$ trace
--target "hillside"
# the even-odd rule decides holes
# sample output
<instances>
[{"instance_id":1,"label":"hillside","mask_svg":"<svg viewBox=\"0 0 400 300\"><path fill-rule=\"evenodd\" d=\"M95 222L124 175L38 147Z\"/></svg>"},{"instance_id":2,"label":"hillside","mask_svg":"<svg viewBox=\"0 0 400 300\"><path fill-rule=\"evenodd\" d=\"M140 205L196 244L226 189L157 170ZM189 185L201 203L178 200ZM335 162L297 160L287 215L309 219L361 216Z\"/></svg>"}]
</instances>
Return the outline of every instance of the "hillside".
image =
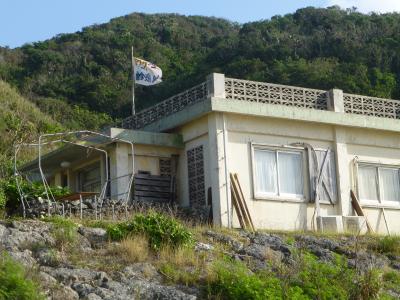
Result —
<instances>
[{"instance_id":1,"label":"hillside","mask_svg":"<svg viewBox=\"0 0 400 300\"><path fill-rule=\"evenodd\" d=\"M400 274L399 237L321 235L310 233L285 233L251 232L198 226L184 226L175 219L152 212L146 215L136 213L129 222L97 221L51 218L45 221L27 220L0 221L0 249L6 250L0 257L0 295L14 295L4 299L87 299L91 300L140 299L190 300L201 299L257 300L272 299L351 299L358 300L381 299L400 299Z\"/></svg>"},{"instance_id":2,"label":"hillside","mask_svg":"<svg viewBox=\"0 0 400 300\"><path fill-rule=\"evenodd\" d=\"M108 23L87 27L76 33L59 35L51 39L14 49L0 49L0 77L17 87L22 93L42 106L43 98L55 98L67 105L75 105L93 111L106 113L114 118L127 116L130 112L130 49L133 45L135 55L153 61L163 69L165 77L163 83L155 87L137 87L138 109L146 107L198 82L211 72L221 72L233 77L325 89L339 87L348 92L400 99L400 14L365 15L352 10L342 10L337 7L322 9L308 7L284 16L278 16L257 22L238 24L221 19L196 16L184 16L172 14L161 14L149 15L136 13L113 19ZM59 102L46 101L46 108L51 111Z\"/></svg>"},{"instance_id":3,"label":"hillside","mask_svg":"<svg viewBox=\"0 0 400 300\"><path fill-rule=\"evenodd\" d=\"M12 165L13 149L13 145L16 143L27 142L31 141L42 132L51 132L61 130L62 126L40 110L37 106L23 97L13 88L8 84L0 80L0 101L1 105L0 112L0 137L0 179L10 173L10 169Z\"/></svg>"}]
</instances>

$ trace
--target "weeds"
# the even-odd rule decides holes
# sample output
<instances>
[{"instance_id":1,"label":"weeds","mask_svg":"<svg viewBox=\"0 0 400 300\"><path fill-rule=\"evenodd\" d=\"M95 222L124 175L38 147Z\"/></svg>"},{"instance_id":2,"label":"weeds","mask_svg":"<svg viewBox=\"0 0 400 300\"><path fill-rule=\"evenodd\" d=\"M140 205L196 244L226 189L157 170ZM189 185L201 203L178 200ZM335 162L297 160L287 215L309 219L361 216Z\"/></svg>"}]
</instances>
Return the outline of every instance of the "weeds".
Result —
<instances>
[{"instance_id":1,"label":"weeds","mask_svg":"<svg viewBox=\"0 0 400 300\"><path fill-rule=\"evenodd\" d=\"M37 283L32 280L22 266L14 261L6 254L2 253L0 256L0 299L7 299L30 300L38 300L45 299L43 295L39 291L37 287Z\"/></svg>"},{"instance_id":2,"label":"weeds","mask_svg":"<svg viewBox=\"0 0 400 300\"><path fill-rule=\"evenodd\" d=\"M120 245L117 246L117 250L124 260L131 263L142 262L147 261L150 255L149 250L148 239L140 234L136 236L132 236L125 239L121 241Z\"/></svg>"},{"instance_id":3,"label":"weeds","mask_svg":"<svg viewBox=\"0 0 400 300\"><path fill-rule=\"evenodd\" d=\"M279 279L271 274L256 274L249 271L245 264L241 262L226 258L226 259L214 262L211 268L207 281L207 291L208 297L215 297L219 299L252 299L256 300L269 299L281 299L282 297Z\"/></svg>"},{"instance_id":4,"label":"weeds","mask_svg":"<svg viewBox=\"0 0 400 300\"><path fill-rule=\"evenodd\" d=\"M196 253L192 247L184 247L174 248L169 246L165 246L160 250L158 259L160 272L168 279L167 281L171 283L179 283L188 286L197 284L205 273L204 267L205 265L205 253Z\"/></svg>"},{"instance_id":5,"label":"weeds","mask_svg":"<svg viewBox=\"0 0 400 300\"><path fill-rule=\"evenodd\" d=\"M377 299L379 298L379 294L382 287L381 272L375 269L371 269L358 276L357 287L357 295L354 295L353 294L354 298L366 299Z\"/></svg>"},{"instance_id":6,"label":"weeds","mask_svg":"<svg viewBox=\"0 0 400 300\"><path fill-rule=\"evenodd\" d=\"M59 216L55 216L50 218L46 218L45 221L51 222L53 226L52 230L52 234L56 242L57 249L63 252L68 248L72 248L76 244L77 238L77 225L70 220Z\"/></svg>"},{"instance_id":7,"label":"weeds","mask_svg":"<svg viewBox=\"0 0 400 300\"><path fill-rule=\"evenodd\" d=\"M274 273L267 270L256 272L251 272L245 263L227 258L215 261L211 266L207 280L207 294L209 298L226 299L328 299L377 299L382 286L380 274L377 270L371 270L363 274L359 274L353 269L348 268L345 260L339 256L332 262L322 262L310 253L305 252L295 256L294 268L287 266Z\"/></svg>"},{"instance_id":8,"label":"weeds","mask_svg":"<svg viewBox=\"0 0 400 300\"><path fill-rule=\"evenodd\" d=\"M378 252L383 254L387 254L400 255L400 236L386 236L377 240L377 241L373 247Z\"/></svg>"},{"instance_id":9,"label":"weeds","mask_svg":"<svg viewBox=\"0 0 400 300\"><path fill-rule=\"evenodd\" d=\"M178 247L183 245L187 245L193 242L192 233L179 222L175 219L157 212L151 212L147 214L136 214L131 221L114 224L110 224L107 228L107 232L112 240L121 240L127 237L131 234L141 234L147 236L149 240L149 246L154 250L159 250L162 245L168 245L174 247Z\"/></svg>"},{"instance_id":10,"label":"weeds","mask_svg":"<svg viewBox=\"0 0 400 300\"><path fill-rule=\"evenodd\" d=\"M383 274L382 279L383 277L383 282L385 289L391 291L395 293L400 294L400 272L391 270L393 271L389 271Z\"/></svg>"}]
</instances>

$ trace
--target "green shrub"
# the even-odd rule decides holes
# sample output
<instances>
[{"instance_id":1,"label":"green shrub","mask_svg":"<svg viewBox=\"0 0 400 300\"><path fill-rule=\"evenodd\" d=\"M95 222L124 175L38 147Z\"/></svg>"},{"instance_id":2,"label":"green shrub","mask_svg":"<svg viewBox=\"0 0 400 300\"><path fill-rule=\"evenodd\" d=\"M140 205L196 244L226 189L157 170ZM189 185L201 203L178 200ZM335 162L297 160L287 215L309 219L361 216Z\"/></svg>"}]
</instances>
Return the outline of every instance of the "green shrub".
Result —
<instances>
[{"instance_id":1,"label":"green shrub","mask_svg":"<svg viewBox=\"0 0 400 300\"><path fill-rule=\"evenodd\" d=\"M45 218L44 221L53 223L52 234L56 242L56 247L62 251L67 248L75 245L77 238L77 225L69 219L64 218L60 216L52 216L54 217Z\"/></svg>"},{"instance_id":2,"label":"green shrub","mask_svg":"<svg viewBox=\"0 0 400 300\"><path fill-rule=\"evenodd\" d=\"M354 291L355 287L354 280L356 276L355 270L349 269L347 266L346 260L338 256L336 257L336 261L334 262L325 263L318 260L313 254L305 253L302 258L302 262L299 274L295 275L292 285L302 288L305 294L312 299L348 299L350 294Z\"/></svg>"},{"instance_id":3,"label":"green shrub","mask_svg":"<svg viewBox=\"0 0 400 300\"><path fill-rule=\"evenodd\" d=\"M392 291L398 294L400 294L400 272L396 271L390 271L383 274L383 284L385 289L388 290Z\"/></svg>"},{"instance_id":4,"label":"green shrub","mask_svg":"<svg viewBox=\"0 0 400 300\"><path fill-rule=\"evenodd\" d=\"M243 262L237 261L227 258L226 259L214 262L211 270L211 274L208 279L207 289L208 293L208 297L215 297L219 299L250 299L254 300L273 299L283 299L283 291L281 285L281 280L273 274L269 272L253 273L249 270ZM301 289L297 287L290 287L285 292L289 299L308 299L305 298Z\"/></svg>"},{"instance_id":5,"label":"green shrub","mask_svg":"<svg viewBox=\"0 0 400 300\"><path fill-rule=\"evenodd\" d=\"M9 178L8 180L4 180L0 185L0 189L2 189L5 195L6 201L6 207L11 210L14 210L19 207L20 203L20 197L15 179L16 178ZM18 180L22 191L26 198L39 198L37 197L47 198L46 192L44 186L41 182L35 182L31 183L25 180ZM51 186L50 191L54 197L58 197L66 195L70 193L69 189L64 187L56 186Z\"/></svg>"},{"instance_id":6,"label":"green shrub","mask_svg":"<svg viewBox=\"0 0 400 300\"><path fill-rule=\"evenodd\" d=\"M376 251L377 251L384 254L391 254L400 255L400 237L398 236L386 236L384 237L379 239L376 244L375 247Z\"/></svg>"},{"instance_id":7,"label":"green shrub","mask_svg":"<svg viewBox=\"0 0 400 300\"><path fill-rule=\"evenodd\" d=\"M221 261L217 261L213 264L207 280L207 290L209 298L232 299L341 299L374 299L378 298L382 285L380 274L377 270L371 270L362 274L358 274L355 270L348 267L345 259L337 255L333 262L324 262L320 261L313 255L309 253L298 255L297 259L294 255L296 266L289 267L286 273L281 273L277 275L269 271L258 272L254 273L249 270L245 263L226 259Z\"/></svg>"},{"instance_id":8,"label":"green shrub","mask_svg":"<svg viewBox=\"0 0 400 300\"><path fill-rule=\"evenodd\" d=\"M375 269L370 269L358 277L357 288L357 295L361 297L361 299L378 299L379 294L382 287L381 272Z\"/></svg>"},{"instance_id":9,"label":"green shrub","mask_svg":"<svg viewBox=\"0 0 400 300\"><path fill-rule=\"evenodd\" d=\"M392 283L398 285L400 289L400 272L394 271L390 271L384 274L383 275L383 280L386 282Z\"/></svg>"},{"instance_id":10,"label":"green shrub","mask_svg":"<svg viewBox=\"0 0 400 300\"><path fill-rule=\"evenodd\" d=\"M5 252L0 255L0 300L16 299L21 300L34 300L45 299L37 287L37 283L33 282L30 278L28 278L27 274L21 265L12 260Z\"/></svg>"},{"instance_id":11,"label":"green shrub","mask_svg":"<svg viewBox=\"0 0 400 300\"><path fill-rule=\"evenodd\" d=\"M175 219L157 212L151 212L147 214L136 214L131 221L114 224L110 224L107 229L109 237L113 240L121 240L131 234L142 234L148 237L150 247L158 251L162 245L169 245L175 247L186 245L191 243L193 239L191 232Z\"/></svg>"},{"instance_id":12,"label":"green shrub","mask_svg":"<svg viewBox=\"0 0 400 300\"><path fill-rule=\"evenodd\" d=\"M7 198L6 197L6 192L5 194L4 188L0 182L0 210L4 209L5 207Z\"/></svg>"}]
</instances>

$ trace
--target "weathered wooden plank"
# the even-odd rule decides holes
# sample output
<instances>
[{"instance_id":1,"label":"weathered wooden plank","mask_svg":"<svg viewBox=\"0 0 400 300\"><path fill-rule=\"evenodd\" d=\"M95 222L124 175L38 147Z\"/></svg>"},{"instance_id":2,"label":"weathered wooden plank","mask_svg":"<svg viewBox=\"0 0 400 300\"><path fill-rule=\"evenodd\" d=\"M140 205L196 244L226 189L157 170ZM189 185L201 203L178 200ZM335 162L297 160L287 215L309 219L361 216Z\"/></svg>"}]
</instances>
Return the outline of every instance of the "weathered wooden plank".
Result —
<instances>
[{"instance_id":1,"label":"weathered wooden plank","mask_svg":"<svg viewBox=\"0 0 400 300\"><path fill-rule=\"evenodd\" d=\"M144 179L135 179L135 185L143 185L154 186L158 186L169 187L170 185L170 181L160 181Z\"/></svg>"},{"instance_id":2,"label":"weathered wooden plank","mask_svg":"<svg viewBox=\"0 0 400 300\"><path fill-rule=\"evenodd\" d=\"M135 186L135 190L138 191L153 191L169 193L171 192L171 188L168 186L158 186L140 185L136 184Z\"/></svg>"},{"instance_id":3,"label":"weathered wooden plank","mask_svg":"<svg viewBox=\"0 0 400 300\"><path fill-rule=\"evenodd\" d=\"M364 216L369 233L373 233L373 231L372 227L369 222L357 198L357 197L353 191L352 189L350 192L352 201L352 205L358 216Z\"/></svg>"},{"instance_id":4,"label":"weathered wooden plank","mask_svg":"<svg viewBox=\"0 0 400 300\"><path fill-rule=\"evenodd\" d=\"M235 209L236 213L238 217L239 222L242 229L246 229L246 224L245 224L243 219L242 212L238 204L238 199L234 189L231 182L231 193L232 203Z\"/></svg>"},{"instance_id":5,"label":"weathered wooden plank","mask_svg":"<svg viewBox=\"0 0 400 300\"><path fill-rule=\"evenodd\" d=\"M135 196L135 200L139 202L147 202L162 203L166 203L170 201L169 198L157 198L151 197Z\"/></svg>"},{"instance_id":6,"label":"weathered wooden plank","mask_svg":"<svg viewBox=\"0 0 400 300\"><path fill-rule=\"evenodd\" d=\"M161 192L143 191L135 191L135 196L153 197L158 198L168 198L170 197L170 193L168 192Z\"/></svg>"},{"instance_id":7,"label":"weathered wooden plank","mask_svg":"<svg viewBox=\"0 0 400 300\"><path fill-rule=\"evenodd\" d=\"M235 184L237 185L240 198L243 204L245 212L245 215L247 215L248 221L253 231L254 232L255 232L255 228L249 211L248 208L243 192L239 181L238 174L236 173L234 174Z\"/></svg>"},{"instance_id":8,"label":"weathered wooden plank","mask_svg":"<svg viewBox=\"0 0 400 300\"><path fill-rule=\"evenodd\" d=\"M237 174L233 174L231 173L230 175L231 185L233 188L233 190L236 195L238 201L237 202L247 228L248 227L253 231L255 231L253 223L251 219L250 213L249 213L245 199L238 180Z\"/></svg>"},{"instance_id":9,"label":"weathered wooden plank","mask_svg":"<svg viewBox=\"0 0 400 300\"><path fill-rule=\"evenodd\" d=\"M80 199L80 197L86 198L87 197L92 197L100 194L97 192L79 192L71 194L65 196L61 196L56 198L57 201L75 201Z\"/></svg>"},{"instance_id":10,"label":"weathered wooden plank","mask_svg":"<svg viewBox=\"0 0 400 300\"><path fill-rule=\"evenodd\" d=\"M147 174L136 174L135 177L135 179L148 179L155 180L166 181L170 181L170 176L151 175Z\"/></svg>"}]
</instances>

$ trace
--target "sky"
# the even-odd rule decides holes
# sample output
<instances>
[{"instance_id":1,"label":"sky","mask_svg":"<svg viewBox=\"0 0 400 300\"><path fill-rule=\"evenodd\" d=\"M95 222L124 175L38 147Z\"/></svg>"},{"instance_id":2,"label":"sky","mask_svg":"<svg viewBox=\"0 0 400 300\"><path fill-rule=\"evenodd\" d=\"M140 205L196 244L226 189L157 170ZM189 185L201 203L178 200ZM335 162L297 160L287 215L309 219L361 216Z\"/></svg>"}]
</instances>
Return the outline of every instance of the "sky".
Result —
<instances>
[{"instance_id":1,"label":"sky","mask_svg":"<svg viewBox=\"0 0 400 300\"><path fill-rule=\"evenodd\" d=\"M310 6L323 7L338 5L344 8L357 7L359 11L367 13L372 11L382 13L396 11L400 11L400 0L265 0L144 0L140 1L134 0L0 0L1 4L0 15L0 46L18 47L24 44L47 39L61 33L69 33L78 31L83 27L106 22L113 18L135 12L156 13L177 13L187 15L197 15L221 17L241 23L270 18L275 15L281 15L294 12L299 8Z\"/></svg>"}]
</instances>

